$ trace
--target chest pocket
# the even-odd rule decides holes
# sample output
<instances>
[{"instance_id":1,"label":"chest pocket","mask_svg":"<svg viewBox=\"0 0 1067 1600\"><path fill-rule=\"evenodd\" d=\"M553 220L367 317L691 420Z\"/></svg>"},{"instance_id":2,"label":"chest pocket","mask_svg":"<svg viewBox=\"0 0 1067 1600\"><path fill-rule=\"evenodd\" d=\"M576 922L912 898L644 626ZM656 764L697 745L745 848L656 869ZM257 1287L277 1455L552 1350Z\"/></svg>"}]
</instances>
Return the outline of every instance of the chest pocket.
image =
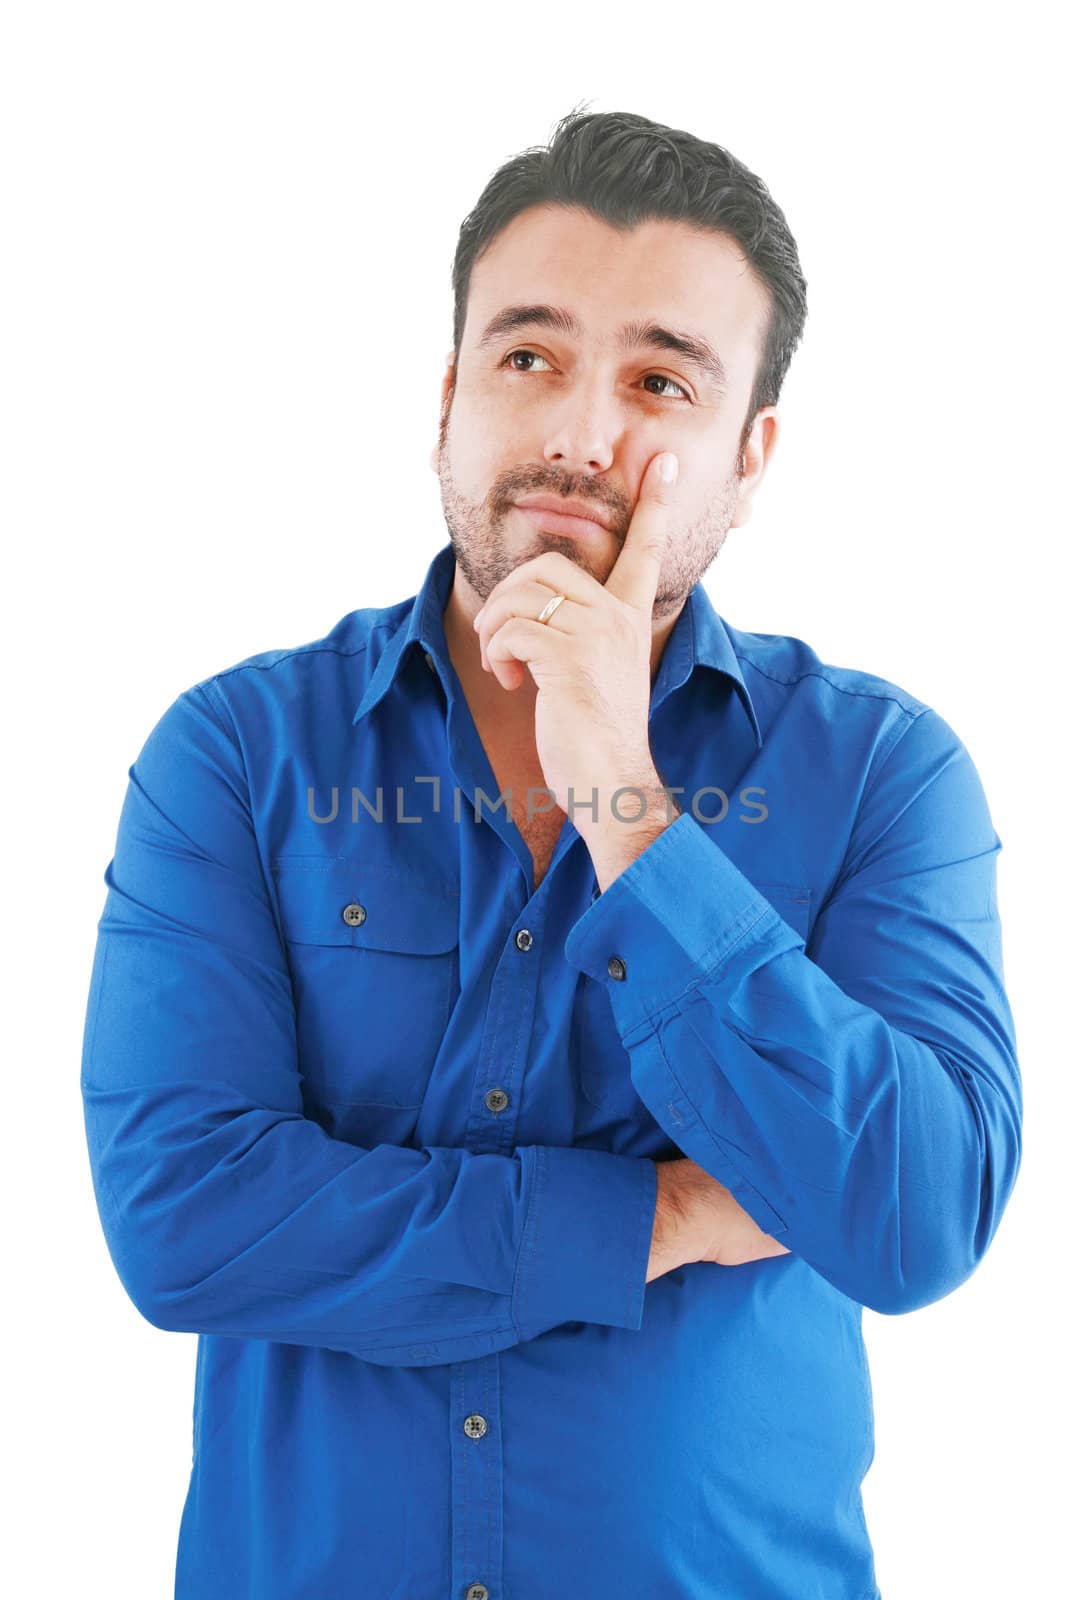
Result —
<instances>
[{"instance_id":1,"label":"chest pocket","mask_svg":"<svg viewBox=\"0 0 1067 1600\"><path fill-rule=\"evenodd\" d=\"M300 1068L312 1099L334 1106L416 1112L421 1105L458 990L459 890L414 868L362 859L290 857L273 862L281 925L293 983ZM362 1125L386 1131L400 1129L404 1118L368 1115Z\"/></svg>"},{"instance_id":2,"label":"chest pocket","mask_svg":"<svg viewBox=\"0 0 1067 1600\"><path fill-rule=\"evenodd\" d=\"M633 1089L629 1069L629 1054L619 1039L606 983L597 981L581 974L577 994L579 1075L583 1095L593 1104L619 1117L648 1115L647 1110ZM810 916L810 890L802 885L751 880L754 888L768 900L783 919L806 941L808 936Z\"/></svg>"}]
</instances>

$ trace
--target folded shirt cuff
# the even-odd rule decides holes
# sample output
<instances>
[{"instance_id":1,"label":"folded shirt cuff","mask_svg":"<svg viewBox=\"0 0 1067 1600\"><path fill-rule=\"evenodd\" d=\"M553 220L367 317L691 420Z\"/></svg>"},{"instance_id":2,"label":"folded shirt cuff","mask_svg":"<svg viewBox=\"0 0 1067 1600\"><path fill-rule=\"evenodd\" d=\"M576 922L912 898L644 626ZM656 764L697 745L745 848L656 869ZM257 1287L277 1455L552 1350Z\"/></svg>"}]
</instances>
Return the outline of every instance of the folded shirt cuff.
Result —
<instances>
[{"instance_id":1,"label":"folded shirt cuff","mask_svg":"<svg viewBox=\"0 0 1067 1600\"><path fill-rule=\"evenodd\" d=\"M655 1161L587 1147L532 1146L537 1164L530 1212L520 1249L513 1301L516 1330L523 1341L567 1321L578 1320L637 1330L642 1322L647 1270L657 1198Z\"/></svg>"},{"instance_id":2,"label":"folded shirt cuff","mask_svg":"<svg viewBox=\"0 0 1067 1600\"><path fill-rule=\"evenodd\" d=\"M730 957L757 939L767 944L767 957L805 943L688 811L683 813L659 834L601 893L571 928L564 945L565 958L585 975L607 985L616 1023L623 1041L695 983L713 981L727 971Z\"/></svg>"}]
</instances>

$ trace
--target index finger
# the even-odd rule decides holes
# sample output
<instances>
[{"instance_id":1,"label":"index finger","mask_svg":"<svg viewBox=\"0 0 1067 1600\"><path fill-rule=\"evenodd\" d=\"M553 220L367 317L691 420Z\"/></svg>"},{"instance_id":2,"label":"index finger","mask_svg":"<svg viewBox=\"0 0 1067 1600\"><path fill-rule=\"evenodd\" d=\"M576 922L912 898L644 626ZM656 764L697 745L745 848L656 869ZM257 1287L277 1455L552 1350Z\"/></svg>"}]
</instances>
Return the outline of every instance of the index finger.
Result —
<instances>
[{"instance_id":1,"label":"index finger","mask_svg":"<svg viewBox=\"0 0 1067 1600\"><path fill-rule=\"evenodd\" d=\"M666 538L667 514L672 502L678 466L678 457L671 452L660 452L650 460L645 470L637 503L620 554L603 586L618 598L650 614L655 599Z\"/></svg>"}]
</instances>

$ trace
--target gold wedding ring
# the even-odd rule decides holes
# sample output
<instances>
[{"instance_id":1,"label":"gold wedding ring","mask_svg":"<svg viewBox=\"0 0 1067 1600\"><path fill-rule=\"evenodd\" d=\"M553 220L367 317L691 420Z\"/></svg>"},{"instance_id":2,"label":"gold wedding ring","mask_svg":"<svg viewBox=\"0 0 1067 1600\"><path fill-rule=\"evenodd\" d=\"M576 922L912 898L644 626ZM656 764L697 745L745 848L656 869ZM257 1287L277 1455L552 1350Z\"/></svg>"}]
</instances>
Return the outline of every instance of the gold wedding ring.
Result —
<instances>
[{"instance_id":1,"label":"gold wedding ring","mask_svg":"<svg viewBox=\"0 0 1067 1600\"><path fill-rule=\"evenodd\" d=\"M549 600L538 615L537 621L543 623L547 623L558 607L566 597L560 594L556 594Z\"/></svg>"}]
</instances>

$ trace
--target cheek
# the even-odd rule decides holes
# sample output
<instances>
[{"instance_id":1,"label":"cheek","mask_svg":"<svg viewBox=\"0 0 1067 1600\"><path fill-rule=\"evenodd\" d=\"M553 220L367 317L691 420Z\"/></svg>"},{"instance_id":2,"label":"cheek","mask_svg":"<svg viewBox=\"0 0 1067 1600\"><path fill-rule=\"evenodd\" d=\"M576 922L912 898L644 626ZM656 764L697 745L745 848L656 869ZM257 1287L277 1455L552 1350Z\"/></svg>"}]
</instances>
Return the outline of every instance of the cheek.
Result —
<instances>
[{"instance_id":1,"label":"cheek","mask_svg":"<svg viewBox=\"0 0 1067 1600\"><path fill-rule=\"evenodd\" d=\"M498 462L509 446L528 429L529 417L524 424L522 414L500 390L475 380L455 399L450 433L457 437L457 450L461 440L466 458Z\"/></svg>"}]
</instances>

